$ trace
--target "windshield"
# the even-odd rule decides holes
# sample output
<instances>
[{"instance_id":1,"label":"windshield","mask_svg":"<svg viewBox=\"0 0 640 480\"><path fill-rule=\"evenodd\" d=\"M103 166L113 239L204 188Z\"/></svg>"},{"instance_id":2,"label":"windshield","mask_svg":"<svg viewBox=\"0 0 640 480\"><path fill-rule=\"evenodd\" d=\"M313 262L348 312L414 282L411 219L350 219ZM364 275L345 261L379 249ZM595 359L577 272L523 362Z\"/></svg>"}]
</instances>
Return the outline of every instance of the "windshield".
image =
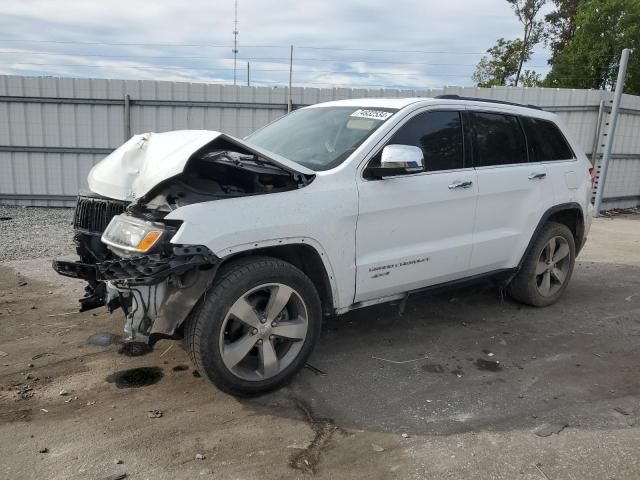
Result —
<instances>
[{"instance_id":1,"label":"windshield","mask_svg":"<svg viewBox=\"0 0 640 480\"><path fill-rule=\"evenodd\" d=\"M351 107L313 107L295 111L247 137L246 140L252 144L287 158L315 171L328 170L340 164L398 109Z\"/></svg>"}]
</instances>

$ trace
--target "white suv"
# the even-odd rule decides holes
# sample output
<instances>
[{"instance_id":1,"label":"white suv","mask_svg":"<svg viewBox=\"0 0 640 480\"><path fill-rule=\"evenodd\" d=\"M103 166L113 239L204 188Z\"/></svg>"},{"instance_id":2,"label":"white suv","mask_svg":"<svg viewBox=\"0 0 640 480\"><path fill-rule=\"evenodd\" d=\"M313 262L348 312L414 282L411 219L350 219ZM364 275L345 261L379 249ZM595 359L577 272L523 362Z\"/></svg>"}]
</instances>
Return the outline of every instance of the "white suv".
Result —
<instances>
[{"instance_id":1,"label":"white suv","mask_svg":"<svg viewBox=\"0 0 640 480\"><path fill-rule=\"evenodd\" d=\"M591 224L592 166L555 115L533 107L457 96L433 98L365 99L330 102L297 110L241 140L215 131L182 131L136 135L93 168L88 179L91 192L79 197L74 224L80 262L53 262L58 273L88 280L87 295L80 300L82 310L102 305L124 309L129 336L153 343L162 338L183 339L196 367L222 390L236 394L255 394L283 385L303 366L319 336L322 317L401 298L418 291L491 277L500 282L514 299L536 307L554 303L564 291Z\"/></svg>"}]
</instances>

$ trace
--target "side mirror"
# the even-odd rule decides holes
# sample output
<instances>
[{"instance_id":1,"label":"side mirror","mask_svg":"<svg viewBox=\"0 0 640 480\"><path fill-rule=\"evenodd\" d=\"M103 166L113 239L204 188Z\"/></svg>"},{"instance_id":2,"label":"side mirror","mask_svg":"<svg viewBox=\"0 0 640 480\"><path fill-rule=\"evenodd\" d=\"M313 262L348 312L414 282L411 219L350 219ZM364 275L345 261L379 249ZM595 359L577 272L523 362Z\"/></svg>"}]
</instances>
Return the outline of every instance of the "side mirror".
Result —
<instances>
[{"instance_id":1,"label":"side mirror","mask_svg":"<svg viewBox=\"0 0 640 480\"><path fill-rule=\"evenodd\" d=\"M421 149L415 146L405 145L393 144L385 146L382 152L380 166L370 168L369 173L375 178L382 178L386 176L391 176L405 173L420 172L424 170L423 158L423 154Z\"/></svg>"}]
</instances>

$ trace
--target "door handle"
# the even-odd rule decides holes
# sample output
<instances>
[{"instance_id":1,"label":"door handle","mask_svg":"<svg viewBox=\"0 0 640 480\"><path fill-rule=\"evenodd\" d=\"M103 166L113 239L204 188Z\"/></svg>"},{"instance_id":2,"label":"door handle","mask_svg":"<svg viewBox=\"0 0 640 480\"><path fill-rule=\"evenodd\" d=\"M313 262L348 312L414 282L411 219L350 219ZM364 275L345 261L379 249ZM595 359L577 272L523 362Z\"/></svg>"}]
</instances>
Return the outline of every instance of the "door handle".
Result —
<instances>
[{"instance_id":1,"label":"door handle","mask_svg":"<svg viewBox=\"0 0 640 480\"><path fill-rule=\"evenodd\" d=\"M458 180L448 185L448 189L452 189L465 188L463 189L470 188L472 185L472 181L460 181Z\"/></svg>"},{"instance_id":2,"label":"door handle","mask_svg":"<svg viewBox=\"0 0 640 480\"><path fill-rule=\"evenodd\" d=\"M546 177L546 173L544 172L540 172L536 173L533 173L528 176L528 179L531 180L538 179L542 179Z\"/></svg>"}]
</instances>

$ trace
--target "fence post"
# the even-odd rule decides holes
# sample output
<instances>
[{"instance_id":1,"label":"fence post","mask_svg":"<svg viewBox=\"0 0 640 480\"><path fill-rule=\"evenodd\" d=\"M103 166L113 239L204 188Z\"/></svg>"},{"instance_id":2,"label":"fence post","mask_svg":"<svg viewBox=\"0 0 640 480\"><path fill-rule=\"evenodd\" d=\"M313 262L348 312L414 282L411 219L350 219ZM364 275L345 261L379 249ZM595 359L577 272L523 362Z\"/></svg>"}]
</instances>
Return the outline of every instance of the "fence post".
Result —
<instances>
[{"instance_id":1,"label":"fence post","mask_svg":"<svg viewBox=\"0 0 640 480\"><path fill-rule=\"evenodd\" d=\"M292 109L292 73L293 51L293 45L291 45L290 50L290 62L289 77L288 98L288 108L287 112L290 113Z\"/></svg>"},{"instance_id":2,"label":"fence post","mask_svg":"<svg viewBox=\"0 0 640 480\"><path fill-rule=\"evenodd\" d=\"M130 102L130 98L129 94L124 94L124 117L123 121L124 129L124 142L128 141L132 137L131 128Z\"/></svg>"},{"instance_id":3,"label":"fence post","mask_svg":"<svg viewBox=\"0 0 640 480\"><path fill-rule=\"evenodd\" d=\"M591 152L591 161L595 169L596 167L597 157L597 153L599 145L599 141L601 132L602 119L604 114L605 105L605 101L601 99L599 106L596 126L595 127L593 142Z\"/></svg>"},{"instance_id":4,"label":"fence post","mask_svg":"<svg viewBox=\"0 0 640 480\"><path fill-rule=\"evenodd\" d=\"M611 113L605 148L603 155L598 183L598 188L596 194L594 209L595 216L599 216L602 204L606 182L607 171L615 136L615 132L617 121L624 85L625 76L630 52L630 49L625 48L622 52L620 60L616 85Z\"/></svg>"}]
</instances>

